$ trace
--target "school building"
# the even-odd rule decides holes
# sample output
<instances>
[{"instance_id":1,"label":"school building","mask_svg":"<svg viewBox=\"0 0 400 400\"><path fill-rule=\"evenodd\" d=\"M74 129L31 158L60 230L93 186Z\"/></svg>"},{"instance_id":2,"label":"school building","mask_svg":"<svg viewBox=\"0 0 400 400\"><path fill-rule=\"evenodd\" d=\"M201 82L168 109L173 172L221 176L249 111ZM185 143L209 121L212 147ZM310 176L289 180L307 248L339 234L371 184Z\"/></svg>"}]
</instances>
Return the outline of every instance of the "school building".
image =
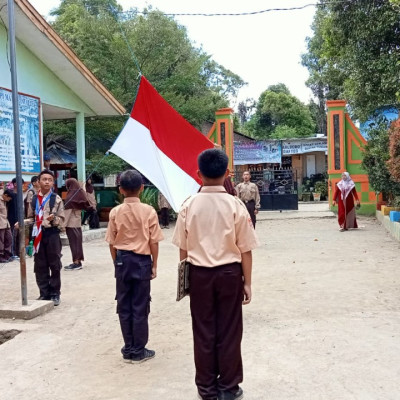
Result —
<instances>
[{"instance_id":1,"label":"school building","mask_svg":"<svg viewBox=\"0 0 400 400\"><path fill-rule=\"evenodd\" d=\"M125 115L126 110L102 84L27 0L15 0L16 59L19 100L21 151L23 179L29 182L32 175L37 175L43 167L43 121L71 119L76 120L76 156L68 160L77 165L78 180L86 180L85 161L85 117ZM8 58L8 17L7 0L0 0L0 174L0 180L8 181L15 177L15 166L12 100L11 95L11 76ZM50 162L56 162L54 153L50 151L50 155L55 159Z\"/></svg>"},{"instance_id":2,"label":"school building","mask_svg":"<svg viewBox=\"0 0 400 400\"><path fill-rule=\"evenodd\" d=\"M247 170L251 172L253 181L258 185L261 197L261 206L265 209L297 209L297 202L302 192L303 183L310 178L314 181L326 179L327 167L327 156L328 152L326 136L296 139L274 140L256 140L233 130L233 110L229 108L216 111L216 119L214 124L205 124L202 130L208 138L222 147L228 154L230 161L230 168L235 174L235 183L241 182L242 173Z\"/></svg>"}]
</instances>

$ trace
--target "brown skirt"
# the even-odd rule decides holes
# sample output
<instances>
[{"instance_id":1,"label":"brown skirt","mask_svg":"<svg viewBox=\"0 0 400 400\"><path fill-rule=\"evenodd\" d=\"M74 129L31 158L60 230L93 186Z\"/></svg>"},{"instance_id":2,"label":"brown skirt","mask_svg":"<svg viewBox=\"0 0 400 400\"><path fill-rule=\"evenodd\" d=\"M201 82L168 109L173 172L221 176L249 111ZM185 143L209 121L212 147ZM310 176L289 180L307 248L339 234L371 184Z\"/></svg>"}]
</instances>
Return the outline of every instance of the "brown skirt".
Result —
<instances>
[{"instance_id":1,"label":"brown skirt","mask_svg":"<svg viewBox=\"0 0 400 400\"><path fill-rule=\"evenodd\" d=\"M83 249L82 242L82 231L81 227L77 228L74 228L66 227L66 233L69 241L69 245L71 250L72 256L72 261L83 261L84 259Z\"/></svg>"}]
</instances>

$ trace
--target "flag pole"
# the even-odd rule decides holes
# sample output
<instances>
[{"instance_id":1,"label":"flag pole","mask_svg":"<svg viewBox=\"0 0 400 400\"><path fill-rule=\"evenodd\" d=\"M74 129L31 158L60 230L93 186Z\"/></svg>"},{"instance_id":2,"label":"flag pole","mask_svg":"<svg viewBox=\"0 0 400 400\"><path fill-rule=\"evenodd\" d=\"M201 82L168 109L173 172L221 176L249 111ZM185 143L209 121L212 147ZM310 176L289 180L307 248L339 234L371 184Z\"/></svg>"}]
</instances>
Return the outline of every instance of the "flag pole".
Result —
<instances>
[{"instance_id":1,"label":"flag pole","mask_svg":"<svg viewBox=\"0 0 400 400\"><path fill-rule=\"evenodd\" d=\"M14 132L15 163L16 169L17 199L18 219L19 229L17 233L19 236L19 246L20 268L21 287L22 305L28 305L27 298L27 282L26 269L25 246L24 212L23 200L22 181L21 156L20 145L19 118L18 90L17 83L16 58L15 28L14 5L14 0L8 0L8 11L9 33L11 83L12 89L13 118Z\"/></svg>"}]
</instances>

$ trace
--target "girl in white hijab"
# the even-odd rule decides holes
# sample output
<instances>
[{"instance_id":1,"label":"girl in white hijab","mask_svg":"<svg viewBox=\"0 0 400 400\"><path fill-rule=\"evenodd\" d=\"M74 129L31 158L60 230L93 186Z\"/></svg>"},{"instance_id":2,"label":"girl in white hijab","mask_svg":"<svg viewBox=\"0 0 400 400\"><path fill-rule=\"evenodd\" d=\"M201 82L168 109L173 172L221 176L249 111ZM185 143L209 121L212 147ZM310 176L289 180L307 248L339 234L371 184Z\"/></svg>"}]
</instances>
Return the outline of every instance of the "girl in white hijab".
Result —
<instances>
[{"instance_id":1,"label":"girl in white hijab","mask_svg":"<svg viewBox=\"0 0 400 400\"><path fill-rule=\"evenodd\" d=\"M344 231L350 228L358 228L356 219L355 202L359 208L360 203L355 187L355 185L348 172L342 172L342 180L336 184L336 187L333 198L333 205L338 205L338 222L340 227L340 231Z\"/></svg>"}]
</instances>

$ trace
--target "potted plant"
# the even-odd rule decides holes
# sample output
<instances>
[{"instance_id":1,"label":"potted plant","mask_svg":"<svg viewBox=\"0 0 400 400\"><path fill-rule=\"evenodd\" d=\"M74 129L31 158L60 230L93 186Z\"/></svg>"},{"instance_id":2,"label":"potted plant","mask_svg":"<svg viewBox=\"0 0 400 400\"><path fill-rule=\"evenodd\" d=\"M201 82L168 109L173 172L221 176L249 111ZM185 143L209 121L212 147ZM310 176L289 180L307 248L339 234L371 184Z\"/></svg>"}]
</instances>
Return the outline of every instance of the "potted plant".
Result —
<instances>
[{"instance_id":1,"label":"potted plant","mask_svg":"<svg viewBox=\"0 0 400 400\"><path fill-rule=\"evenodd\" d=\"M302 200L305 202L311 201L312 200L313 184L312 180L310 178L306 177L304 178L303 179L303 187Z\"/></svg>"},{"instance_id":2,"label":"potted plant","mask_svg":"<svg viewBox=\"0 0 400 400\"><path fill-rule=\"evenodd\" d=\"M314 201L319 201L323 198L325 200L328 194L328 186L327 181L317 181L315 184L314 192L313 193Z\"/></svg>"}]
</instances>

